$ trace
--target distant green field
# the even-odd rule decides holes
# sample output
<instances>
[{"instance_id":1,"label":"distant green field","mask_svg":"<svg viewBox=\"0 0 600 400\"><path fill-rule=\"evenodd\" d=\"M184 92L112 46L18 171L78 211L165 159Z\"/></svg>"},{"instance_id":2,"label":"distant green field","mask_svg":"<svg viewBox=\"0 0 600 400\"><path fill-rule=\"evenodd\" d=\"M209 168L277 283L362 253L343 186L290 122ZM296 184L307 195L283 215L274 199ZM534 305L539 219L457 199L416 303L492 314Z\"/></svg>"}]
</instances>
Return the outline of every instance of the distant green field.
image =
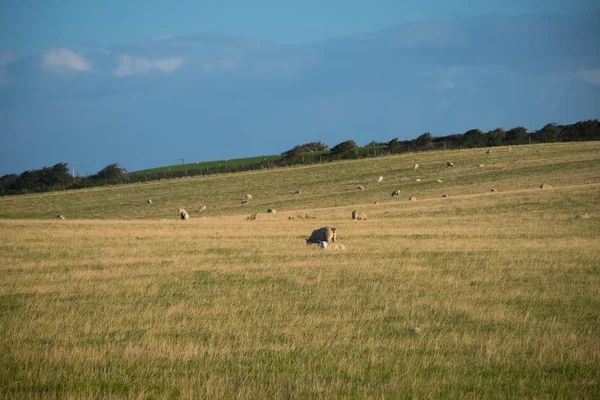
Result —
<instances>
[{"instance_id":1,"label":"distant green field","mask_svg":"<svg viewBox=\"0 0 600 400\"><path fill-rule=\"evenodd\" d=\"M155 174L159 173L172 172L196 170L219 167L229 170L239 166L244 166L256 163L260 163L266 161L272 161L281 159L283 155L266 155L261 156L242 158L210 161L180 164L155 168L141 170L130 172L130 174Z\"/></svg>"}]
</instances>

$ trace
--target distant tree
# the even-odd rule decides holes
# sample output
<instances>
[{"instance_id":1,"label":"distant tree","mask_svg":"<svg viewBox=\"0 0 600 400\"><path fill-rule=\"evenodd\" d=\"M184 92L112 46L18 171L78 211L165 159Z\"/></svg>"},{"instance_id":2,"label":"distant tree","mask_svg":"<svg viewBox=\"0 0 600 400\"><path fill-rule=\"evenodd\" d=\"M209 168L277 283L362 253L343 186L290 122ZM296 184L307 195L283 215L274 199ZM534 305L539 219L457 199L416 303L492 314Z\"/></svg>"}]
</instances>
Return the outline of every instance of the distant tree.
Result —
<instances>
[{"instance_id":1,"label":"distant tree","mask_svg":"<svg viewBox=\"0 0 600 400\"><path fill-rule=\"evenodd\" d=\"M401 143L398 138L394 138L385 144L385 148L391 153L394 153L399 152L402 146Z\"/></svg>"},{"instance_id":2,"label":"distant tree","mask_svg":"<svg viewBox=\"0 0 600 400\"><path fill-rule=\"evenodd\" d=\"M561 128L558 124L554 123L549 123L541 129L537 131L532 134L532 139L537 142L542 143L549 143L559 141L561 134Z\"/></svg>"},{"instance_id":3,"label":"distant tree","mask_svg":"<svg viewBox=\"0 0 600 400\"><path fill-rule=\"evenodd\" d=\"M462 139L462 143L464 147L471 148L482 147L486 146L486 138L482 131L478 129L471 129L463 134Z\"/></svg>"},{"instance_id":4,"label":"distant tree","mask_svg":"<svg viewBox=\"0 0 600 400\"><path fill-rule=\"evenodd\" d=\"M103 180L109 183L115 183L119 182L127 171L118 164L114 163L110 164L92 176L92 178Z\"/></svg>"},{"instance_id":5,"label":"distant tree","mask_svg":"<svg viewBox=\"0 0 600 400\"><path fill-rule=\"evenodd\" d=\"M311 142L301 145L297 145L282 154L289 155L297 155L303 153L317 151L322 151L327 149L329 146L319 141L315 142Z\"/></svg>"},{"instance_id":6,"label":"distant tree","mask_svg":"<svg viewBox=\"0 0 600 400\"><path fill-rule=\"evenodd\" d=\"M506 132L505 140L505 144L509 145L513 145L524 144L528 143L528 136L527 129L521 126L513 128Z\"/></svg>"},{"instance_id":7,"label":"distant tree","mask_svg":"<svg viewBox=\"0 0 600 400\"><path fill-rule=\"evenodd\" d=\"M506 135L506 133L503 128L497 128L493 130L486 133L486 138L487 146L499 146L503 145Z\"/></svg>"},{"instance_id":8,"label":"distant tree","mask_svg":"<svg viewBox=\"0 0 600 400\"><path fill-rule=\"evenodd\" d=\"M433 140L432 135L428 132L421 134L420 136L413 140L414 144L414 147L421 150L425 150L429 148L431 145Z\"/></svg>"},{"instance_id":9,"label":"distant tree","mask_svg":"<svg viewBox=\"0 0 600 400\"><path fill-rule=\"evenodd\" d=\"M338 144L335 146L330 150L331 154L339 155L344 156L350 156L356 150L358 146L354 140L348 140Z\"/></svg>"}]
</instances>

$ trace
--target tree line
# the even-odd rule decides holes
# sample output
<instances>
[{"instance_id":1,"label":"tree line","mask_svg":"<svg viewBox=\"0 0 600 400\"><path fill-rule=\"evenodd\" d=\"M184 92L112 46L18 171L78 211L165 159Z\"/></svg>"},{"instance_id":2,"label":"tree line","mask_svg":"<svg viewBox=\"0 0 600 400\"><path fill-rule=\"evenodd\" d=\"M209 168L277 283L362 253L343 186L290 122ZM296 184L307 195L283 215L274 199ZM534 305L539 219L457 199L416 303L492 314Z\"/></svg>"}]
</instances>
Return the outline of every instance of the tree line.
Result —
<instances>
[{"instance_id":1,"label":"tree line","mask_svg":"<svg viewBox=\"0 0 600 400\"><path fill-rule=\"evenodd\" d=\"M569 125L561 125L554 123L549 123L539 130L530 132L526 128L519 126L506 131L502 127L484 133L478 129L472 129L463 133L436 137L427 132L409 140L392 139L386 142L373 141L364 146L358 146L354 140L347 140L330 148L322 142L312 142L296 146L281 154L281 158L274 160L267 160L241 166L219 166L170 172L146 173L128 173L126 169L115 163L109 165L92 175L84 177L71 176L67 163L59 163L51 167L27 171L20 174L8 174L0 177L0 196L81 188L193 176L235 172L247 170L283 167L301 164L308 164L328 162L344 159L374 157L420 151L487 147L542 143L600 140L600 120L596 119L577 122Z\"/></svg>"}]
</instances>

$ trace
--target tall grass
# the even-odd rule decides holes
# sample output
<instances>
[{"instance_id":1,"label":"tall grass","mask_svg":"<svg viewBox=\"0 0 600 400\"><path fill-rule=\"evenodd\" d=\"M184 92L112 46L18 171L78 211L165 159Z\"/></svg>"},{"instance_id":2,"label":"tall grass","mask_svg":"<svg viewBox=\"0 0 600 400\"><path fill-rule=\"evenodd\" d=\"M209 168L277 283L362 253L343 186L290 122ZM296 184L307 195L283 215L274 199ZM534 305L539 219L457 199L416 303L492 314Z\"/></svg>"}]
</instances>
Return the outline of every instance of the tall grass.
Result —
<instances>
[{"instance_id":1,"label":"tall grass","mask_svg":"<svg viewBox=\"0 0 600 400\"><path fill-rule=\"evenodd\" d=\"M523 147L484 161L484 169L477 166L482 155L472 151L418 154L422 172L410 171L411 157L346 162L324 169L294 168L275 174L268 172L105 189L1 199L0 244L0 396L10 398L597 398L600 394L600 254L598 143ZM170 205L187 205L187 190L210 187L206 200L224 204L205 220L194 214L188 223L177 221ZM324 250L303 243L313 229L325 225L335 226L346 251ZM70 206L67 220L41 219L56 212L47 202ZM256 197L249 207L227 204L248 191ZM370 219L356 222L349 218L353 207L366 211ZM153 195L153 205L122 205ZM449 157L458 165L454 170L436 165ZM262 209L275 203L279 213L270 216ZM251 210L259 211L256 221L243 220ZM401 198L390 198L391 188L400 188ZM539 190L541 182L551 183L553 190ZM300 196L289 193L298 186L304 190ZM367 187L363 193L354 189L359 182ZM573 218L586 211L592 219ZM417 202L407 202L408 194L416 194ZM316 219L297 218L308 213ZM385 182L374 181L382 173Z\"/></svg>"}]
</instances>

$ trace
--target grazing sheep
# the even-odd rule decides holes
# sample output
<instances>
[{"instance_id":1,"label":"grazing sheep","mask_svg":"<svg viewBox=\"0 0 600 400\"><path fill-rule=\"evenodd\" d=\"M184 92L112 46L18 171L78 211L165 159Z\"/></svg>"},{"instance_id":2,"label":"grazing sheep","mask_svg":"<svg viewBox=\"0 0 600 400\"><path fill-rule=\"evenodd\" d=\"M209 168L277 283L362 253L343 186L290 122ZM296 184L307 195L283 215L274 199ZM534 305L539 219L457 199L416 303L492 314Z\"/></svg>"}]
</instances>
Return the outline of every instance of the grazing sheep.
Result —
<instances>
[{"instance_id":1,"label":"grazing sheep","mask_svg":"<svg viewBox=\"0 0 600 400\"><path fill-rule=\"evenodd\" d=\"M252 200L253 198L251 194L246 194L245 197L247 200Z\"/></svg>"},{"instance_id":2,"label":"grazing sheep","mask_svg":"<svg viewBox=\"0 0 600 400\"><path fill-rule=\"evenodd\" d=\"M241 205L245 205L249 203L249 201L247 198L246 200L242 200L240 203Z\"/></svg>"},{"instance_id":3,"label":"grazing sheep","mask_svg":"<svg viewBox=\"0 0 600 400\"><path fill-rule=\"evenodd\" d=\"M455 167L454 163L450 161L447 161L447 167Z\"/></svg>"},{"instance_id":4,"label":"grazing sheep","mask_svg":"<svg viewBox=\"0 0 600 400\"><path fill-rule=\"evenodd\" d=\"M418 200L415 198L417 197L412 195L409 197L409 201L414 201Z\"/></svg>"},{"instance_id":5,"label":"grazing sheep","mask_svg":"<svg viewBox=\"0 0 600 400\"><path fill-rule=\"evenodd\" d=\"M202 212L207 210L207 206L205 205L201 205L199 209L199 212Z\"/></svg>"},{"instance_id":6,"label":"grazing sheep","mask_svg":"<svg viewBox=\"0 0 600 400\"><path fill-rule=\"evenodd\" d=\"M540 189L551 189L552 187L551 185L543 183L543 184L540 185Z\"/></svg>"},{"instance_id":7,"label":"grazing sheep","mask_svg":"<svg viewBox=\"0 0 600 400\"><path fill-rule=\"evenodd\" d=\"M444 194L440 197L445 198L449 197L448 194Z\"/></svg>"},{"instance_id":8,"label":"grazing sheep","mask_svg":"<svg viewBox=\"0 0 600 400\"><path fill-rule=\"evenodd\" d=\"M148 198L146 201L148 205L152 205L152 200Z\"/></svg>"},{"instance_id":9,"label":"grazing sheep","mask_svg":"<svg viewBox=\"0 0 600 400\"><path fill-rule=\"evenodd\" d=\"M485 154L486 156L490 156L492 152L492 150L490 149L488 150L487 150Z\"/></svg>"},{"instance_id":10,"label":"grazing sheep","mask_svg":"<svg viewBox=\"0 0 600 400\"><path fill-rule=\"evenodd\" d=\"M306 241L307 245L309 244L313 244L321 242L336 242L336 228L323 227L313 231L310 237Z\"/></svg>"},{"instance_id":11,"label":"grazing sheep","mask_svg":"<svg viewBox=\"0 0 600 400\"><path fill-rule=\"evenodd\" d=\"M300 194L303 192L301 191L303 190L299 189L295 191L295 194Z\"/></svg>"},{"instance_id":12,"label":"grazing sheep","mask_svg":"<svg viewBox=\"0 0 600 400\"><path fill-rule=\"evenodd\" d=\"M440 179L435 180L439 183L440 183L444 182Z\"/></svg>"},{"instance_id":13,"label":"grazing sheep","mask_svg":"<svg viewBox=\"0 0 600 400\"><path fill-rule=\"evenodd\" d=\"M379 183L383 181L383 176L379 176L377 180L378 184Z\"/></svg>"},{"instance_id":14,"label":"grazing sheep","mask_svg":"<svg viewBox=\"0 0 600 400\"><path fill-rule=\"evenodd\" d=\"M185 209L181 208L179 208L178 211L179 216L182 221L188 221L189 219L189 215Z\"/></svg>"},{"instance_id":15,"label":"grazing sheep","mask_svg":"<svg viewBox=\"0 0 600 400\"><path fill-rule=\"evenodd\" d=\"M587 213L583 213L585 214L578 215L574 218L579 219L591 219L591 216Z\"/></svg>"},{"instance_id":16,"label":"grazing sheep","mask_svg":"<svg viewBox=\"0 0 600 400\"><path fill-rule=\"evenodd\" d=\"M346 250L346 248L343 244L339 243L331 243L326 247L333 250Z\"/></svg>"},{"instance_id":17,"label":"grazing sheep","mask_svg":"<svg viewBox=\"0 0 600 400\"><path fill-rule=\"evenodd\" d=\"M416 182L421 182L422 180L420 178L416 178Z\"/></svg>"},{"instance_id":18,"label":"grazing sheep","mask_svg":"<svg viewBox=\"0 0 600 400\"><path fill-rule=\"evenodd\" d=\"M365 189L364 186L360 185L358 185L357 188L359 191L363 191Z\"/></svg>"},{"instance_id":19,"label":"grazing sheep","mask_svg":"<svg viewBox=\"0 0 600 400\"><path fill-rule=\"evenodd\" d=\"M270 213L275 214L276 212L276 210L272 209L269 208L267 211L267 213Z\"/></svg>"},{"instance_id":20,"label":"grazing sheep","mask_svg":"<svg viewBox=\"0 0 600 400\"><path fill-rule=\"evenodd\" d=\"M56 217L58 218L56 219L63 220L66 218L61 214L60 214Z\"/></svg>"},{"instance_id":21,"label":"grazing sheep","mask_svg":"<svg viewBox=\"0 0 600 400\"><path fill-rule=\"evenodd\" d=\"M400 192L398 189L397 189L393 191L391 195L393 197L395 196L399 196Z\"/></svg>"},{"instance_id":22,"label":"grazing sheep","mask_svg":"<svg viewBox=\"0 0 600 400\"><path fill-rule=\"evenodd\" d=\"M358 212L356 210L352 210L352 220L356 220L358 217Z\"/></svg>"},{"instance_id":23,"label":"grazing sheep","mask_svg":"<svg viewBox=\"0 0 600 400\"><path fill-rule=\"evenodd\" d=\"M489 190L492 192L497 192L497 190L493 187Z\"/></svg>"},{"instance_id":24,"label":"grazing sheep","mask_svg":"<svg viewBox=\"0 0 600 400\"><path fill-rule=\"evenodd\" d=\"M483 168L484 166L484 164L479 164L479 168Z\"/></svg>"},{"instance_id":25,"label":"grazing sheep","mask_svg":"<svg viewBox=\"0 0 600 400\"><path fill-rule=\"evenodd\" d=\"M417 163L416 162L413 166L413 170L418 170L419 168L419 164Z\"/></svg>"}]
</instances>

